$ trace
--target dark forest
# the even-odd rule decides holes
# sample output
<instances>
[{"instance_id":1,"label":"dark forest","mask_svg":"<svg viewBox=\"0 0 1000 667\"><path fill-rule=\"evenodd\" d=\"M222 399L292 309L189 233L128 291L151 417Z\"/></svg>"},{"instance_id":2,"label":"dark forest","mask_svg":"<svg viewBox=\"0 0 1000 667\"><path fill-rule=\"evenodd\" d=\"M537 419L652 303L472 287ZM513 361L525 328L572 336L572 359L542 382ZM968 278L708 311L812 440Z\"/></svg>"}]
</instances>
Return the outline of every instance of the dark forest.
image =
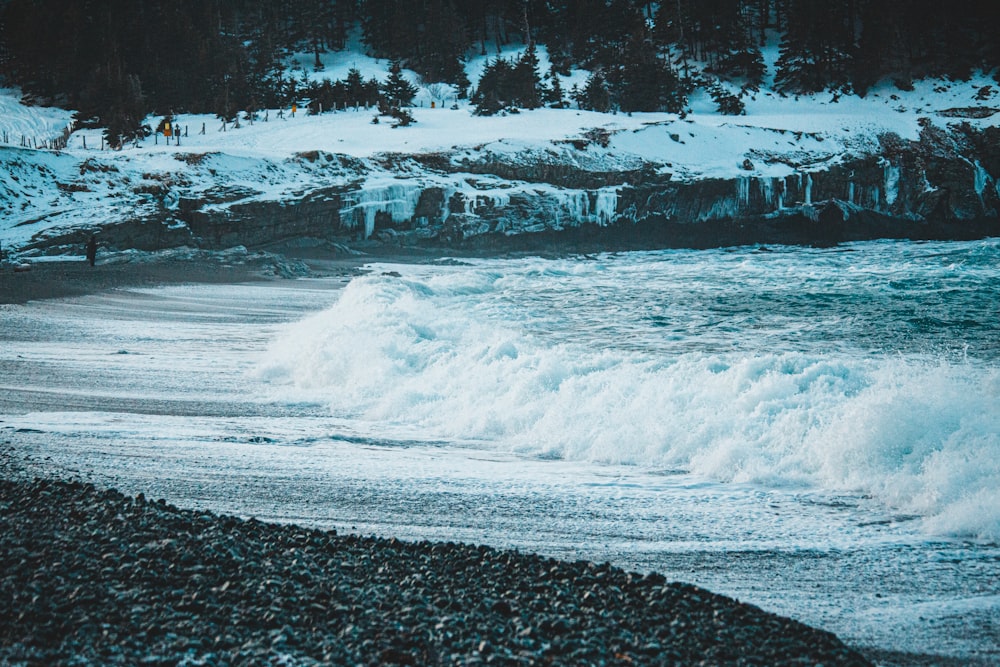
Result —
<instances>
[{"instance_id":1,"label":"dark forest","mask_svg":"<svg viewBox=\"0 0 1000 667\"><path fill-rule=\"evenodd\" d=\"M173 0L166 2L123 0L0 0L0 79L20 87L31 101L77 109L80 122L100 122L126 137L148 113L211 112L225 118L304 100L327 100L326 110L351 101L404 103L413 96L397 75L400 66L413 70L426 82L454 84L458 96L471 95L479 113L493 113L502 108L576 104L586 109L627 111L682 110L689 91L699 85L711 90L723 112L739 113L739 95L717 85L725 80L744 93L758 86L765 71L760 47L771 39L781 46L774 86L785 95L829 90L862 96L876 82L888 78L902 89L922 77L966 78L978 67L989 71L1000 64L1000 13L993 2L973 0L947 4L918 0L685 0L658 3L629 0L417 0ZM319 70L321 52L343 49L353 29L358 27L367 53L386 60L386 80L307 83L286 67L286 56L293 52L314 52ZM463 66L467 56L495 54L507 44L545 44L552 62L552 71L541 73L531 47L516 61L492 59L481 81L469 82ZM562 91L557 76L577 66L593 72L584 90Z\"/></svg>"}]
</instances>

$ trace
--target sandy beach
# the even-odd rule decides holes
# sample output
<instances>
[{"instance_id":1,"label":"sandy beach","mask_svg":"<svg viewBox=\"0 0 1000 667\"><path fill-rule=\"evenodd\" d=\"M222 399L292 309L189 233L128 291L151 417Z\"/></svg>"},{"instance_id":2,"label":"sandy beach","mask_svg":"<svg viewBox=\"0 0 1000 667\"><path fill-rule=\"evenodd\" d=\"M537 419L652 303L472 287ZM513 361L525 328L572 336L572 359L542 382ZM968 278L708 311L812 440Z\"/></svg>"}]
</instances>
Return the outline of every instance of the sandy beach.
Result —
<instances>
[{"instance_id":1,"label":"sandy beach","mask_svg":"<svg viewBox=\"0 0 1000 667\"><path fill-rule=\"evenodd\" d=\"M294 265L302 275L309 270L300 260L270 253L252 253L238 249L230 252L167 251L158 253L117 253L103 254L94 266L89 266L83 257L49 258L0 263L0 304L22 304L32 300L68 297L110 290L182 283L216 284L221 283L241 283L281 278L282 270ZM312 256L310 262L317 275L350 275L371 258L365 255L347 257L331 253L326 256Z\"/></svg>"}]
</instances>

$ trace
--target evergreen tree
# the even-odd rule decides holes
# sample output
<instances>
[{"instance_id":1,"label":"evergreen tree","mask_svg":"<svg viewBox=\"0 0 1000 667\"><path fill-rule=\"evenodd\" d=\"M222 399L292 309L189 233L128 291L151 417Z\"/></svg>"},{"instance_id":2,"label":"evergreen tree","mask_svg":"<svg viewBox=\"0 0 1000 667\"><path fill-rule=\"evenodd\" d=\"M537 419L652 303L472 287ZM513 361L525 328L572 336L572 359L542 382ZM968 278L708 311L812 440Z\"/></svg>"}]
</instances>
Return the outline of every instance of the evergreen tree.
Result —
<instances>
[{"instance_id":1,"label":"evergreen tree","mask_svg":"<svg viewBox=\"0 0 1000 667\"><path fill-rule=\"evenodd\" d=\"M505 108L514 107L533 109L540 107L545 90L538 72L538 58L536 48L532 42L514 63L498 58L488 64L482 76L472 99L478 115L491 115Z\"/></svg>"},{"instance_id":2,"label":"evergreen tree","mask_svg":"<svg viewBox=\"0 0 1000 667\"><path fill-rule=\"evenodd\" d=\"M398 59L402 57L406 50L406 45L399 44L393 37L397 25L399 4L398 0L364 0L361 23L364 41L376 56Z\"/></svg>"},{"instance_id":3,"label":"evergreen tree","mask_svg":"<svg viewBox=\"0 0 1000 667\"><path fill-rule=\"evenodd\" d=\"M583 90L577 100L578 106L583 109L601 112L607 112L611 110L611 96L606 79L602 71L598 70L590 75Z\"/></svg>"},{"instance_id":4,"label":"evergreen tree","mask_svg":"<svg viewBox=\"0 0 1000 667\"><path fill-rule=\"evenodd\" d=\"M369 52L414 70L428 83L441 82L469 87L462 59L471 45L484 54L519 40L528 45L546 44L555 72L566 74L573 64L602 72L579 97L586 108L619 106L623 109L674 108L682 105L688 78L699 69L753 88L764 74L760 46L766 30L776 30L782 41L775 83L788 93L851 86L861 94L878 80L890 77L902 87L923 76L967 77L977 66L989 70L1000 66L1000 15L993 2L974 0L945 12L936 0L673 0L658 3L635 0L175 0L168 3L127 0L0 0L0 74L34 100L78 109L81 121L93 117L116 126L115 134L149 112L215 112L232 119L238 111L285 103L294 97L299 81L280 64L289 51L321 52L345 45L348 26L359 20ZM558 104L560 80L549 73L549 91L538 79L537 64L527 52L513 63L497 64L476 90L482 111L515 105L532 108L543 102ZM317 85L310 93L325 110L328 102L371 104L377 96L373 82L350 80ZM681 62L680 77L670 65Z\"/></svg>"},{"instance_id":5,"label":"evergreen tree","mask_svg":"<svg viewBox=\"0 0 1000 667\"><path fill-rule=\"evenodd\" d=\"M452 2L444 0L427 0L427 7L423 20L417 24L416 48L413 55L406 61L427 83L456 81L464 72L462 60L469 45L464 22L456 10Z\"/></svg>"},{"instance_id":6,"label":"evergreen tree","mask_svg":"<svg viewBox=\"0 0 1000 667\"><path fill-rule=\"evenodd\" d=\"M475 114L480 115L493 115L500 111L507 105L510 98L509 83L514 68L509 61L498 57L487 64L472 96L471 101L475 106Z\"/></svg>"},{"instance_id":7,"label":"evergreen tree","mask_svg":"<svg viewBox=\"0 0 1000 667\"><path fill-rule=\"evenodd\" d=\"M363 105L366 98L365 83L361 73L357 68L351 68L348 73L344 81L346 87L345 92L347 101L350 106L354 106Z\"/></svg>"},{"instance_id":8,"label":"evergreen tree","mask_svg":"<svg viewBox=\"0 0 1000 667\"><path fill-rule=\"evenodd\" d=\"M398 107L411 105L413 99L418 92L418 88L403 77L402 73L402 69L399 61L392 61L389 70L389 76L386 82L382 87L382 91L388 103Z\"/></svg>"},{"instance_id":9,"label":"evergreen tree","mask_svg":"<svg viewBox=\"0 0 1000 667\"><path fill-rule=\"evenodd\" d=\"M585 108L581 105L581 101L583 98L583 94L578 85L579 84L574 83L571 87L568 96L572 103L576 104L578 108Z\"/></svg>"},{"instance_id":10,"label":"evergreen tree","mask_svg":"<svg viewBox=\"0 0 1000 667\"><path fill-rule=\"evenodd\" d=\"M855 49L853 3L839 3L828 0L786 0L788 8L787 28L780 47L775 83L779 90L798 92L816 92L830 88L839 88L849 83L852 59Z\"/></svg>"},{"instance_id":11,"label":"evergreen tree","mask_svg":"<svg viewBox=\"0 0 1000 667\"><path fill-rule=\"evenodd\" d=\"M120 84L112 87L116 92L115 96L106 117L105 139L110 147L116 149L121 148L123 144L136 139L144 134L142 123L144 116L144 104L140 82L137 76L131 75L126 77Z\"/></svg>"},{"instance_id":12,"label":"evergreen tree","mask_svg":"<svg viewBox=\"0 0 1000 667\"><path fill-rule=\"evenodd\" d=\"M521 56L517 60L509 76L510 78L507 87L509 98L508 102L512 105L527 109L534 109L541 106L541 95L542 91L541 78L538 71L539 61L535 44L532 42Z\"/></svg>"},{"instance_id":13,"label":"evergreen tree","mask_svg":"<svg viewBox=\"0 0 1000 667\"><path fill-rule=\"evenodd\" d=\"M745 114L745 105L740 97L730 92L722 84L717 82L708 88L708 92L717 106L719 113L727 115L741 115Z\"/></svg>"},{"instance_id":14,"label":"evergreen tree","mask_svg":"<svg viewBox=\"0 0 1000 667\"><path fill-rule=\"evenodd\" d=\"M544 90L543 95L545 103L554 108L565 108L565 96L562 87L559 74L557 73L554 64L550 69L547 77L550 83Z\"/></svg>"},{"instance_id":15,"label":"evergreen tree","mask_svg":"<svg viewBox=\"0 0 1000 667\"><path fill-rule=\"evenodd\" d=\"M668 62L659 56L651 40L645 38L644 31L635 34L626 47L621 60L622 64L612 70L608 80L611 85L612 101L623 111L629 112L642 111L666 111L679 112L683 107L685 96L678 77Z\"/></svg>"}]
</instances>

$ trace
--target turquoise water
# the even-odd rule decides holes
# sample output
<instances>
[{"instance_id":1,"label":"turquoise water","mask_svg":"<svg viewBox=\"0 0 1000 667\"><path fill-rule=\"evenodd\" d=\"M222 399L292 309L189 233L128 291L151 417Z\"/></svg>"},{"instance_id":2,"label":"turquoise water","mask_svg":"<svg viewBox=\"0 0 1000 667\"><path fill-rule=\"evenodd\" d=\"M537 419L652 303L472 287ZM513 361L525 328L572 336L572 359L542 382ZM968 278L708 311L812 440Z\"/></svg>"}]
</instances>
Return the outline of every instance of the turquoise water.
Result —
<instances>
[{"instance_id":1,"label":"turquoise water","mask_svg":"<svg viewBox=\"0 0 1000 667\"><path fill-rule=\"evenodd\" d=\"M929 535L1000 541L1000 241L971 243L865 243L828 249L744 248L709 251L669 251L558 259L473 260L457 266L383 265L350 284L333 307L289 327L261 366L259 378L298 399L324 402L364 438L449 443L540 458L626 465L703 475L719 481L864 494L878 499L888 511L917 515Z\"/></svg>"}]
</instances>

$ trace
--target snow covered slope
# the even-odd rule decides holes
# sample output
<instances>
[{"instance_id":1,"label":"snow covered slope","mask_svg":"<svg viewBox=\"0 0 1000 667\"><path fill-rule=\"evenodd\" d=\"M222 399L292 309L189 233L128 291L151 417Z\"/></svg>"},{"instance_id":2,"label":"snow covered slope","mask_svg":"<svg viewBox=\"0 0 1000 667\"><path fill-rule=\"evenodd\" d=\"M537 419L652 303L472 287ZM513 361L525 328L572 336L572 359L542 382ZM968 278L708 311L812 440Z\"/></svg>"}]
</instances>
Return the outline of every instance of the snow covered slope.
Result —
<instances>
[{"instance_id":1,"label":"snow covered slope","mask_svg":"<svg viewBox=\"0 0 1000 667\"><path fill-rule=\"evenodd\" d=\"M911 180L930 193L941 189L925 163L915 164L931 130L953 126L949 161L966 160L968 187L983 205L960 208L957 218L995 217L999 165L991 162L989 145L1000 125L1000 86L983 74L966 82L922 81L907 93L882 85L863 98L825 94L790 99L764 89L746 100L746 116L719 115L706 95L695 94L688 114L601 114L573 109L542 109L492 117L475 117L468 106L438 89L421 91L412 126L395 128L387 117L375 124L376 111L361 108L318 115L272 109L252 123L244 120L238 128L206 115L183 115L175 118L184 135L170 141L156 135L118 151L102 150L101 129L75 130L62 152L34 148L59 136L71 120L72 112L22 106L16 90L0 90L0 182L0 239L5 247L27 252L79 252L78 240L93 230L125 224L128 231L105 237L123 245L261 243L294 235L368 237L385 229L449 243L485 234L505 235L659 217L673 223L739 219L832 200L894 216L926 217L934 209L916 210L899 193ZM362 56L331 62L323 75L336 78ZM248 236L237 228L261 219L266 228ZM879 173L855 183L857 167ZM819 175L844 171L832 180Z\"/></svg>"}]
</instances>

